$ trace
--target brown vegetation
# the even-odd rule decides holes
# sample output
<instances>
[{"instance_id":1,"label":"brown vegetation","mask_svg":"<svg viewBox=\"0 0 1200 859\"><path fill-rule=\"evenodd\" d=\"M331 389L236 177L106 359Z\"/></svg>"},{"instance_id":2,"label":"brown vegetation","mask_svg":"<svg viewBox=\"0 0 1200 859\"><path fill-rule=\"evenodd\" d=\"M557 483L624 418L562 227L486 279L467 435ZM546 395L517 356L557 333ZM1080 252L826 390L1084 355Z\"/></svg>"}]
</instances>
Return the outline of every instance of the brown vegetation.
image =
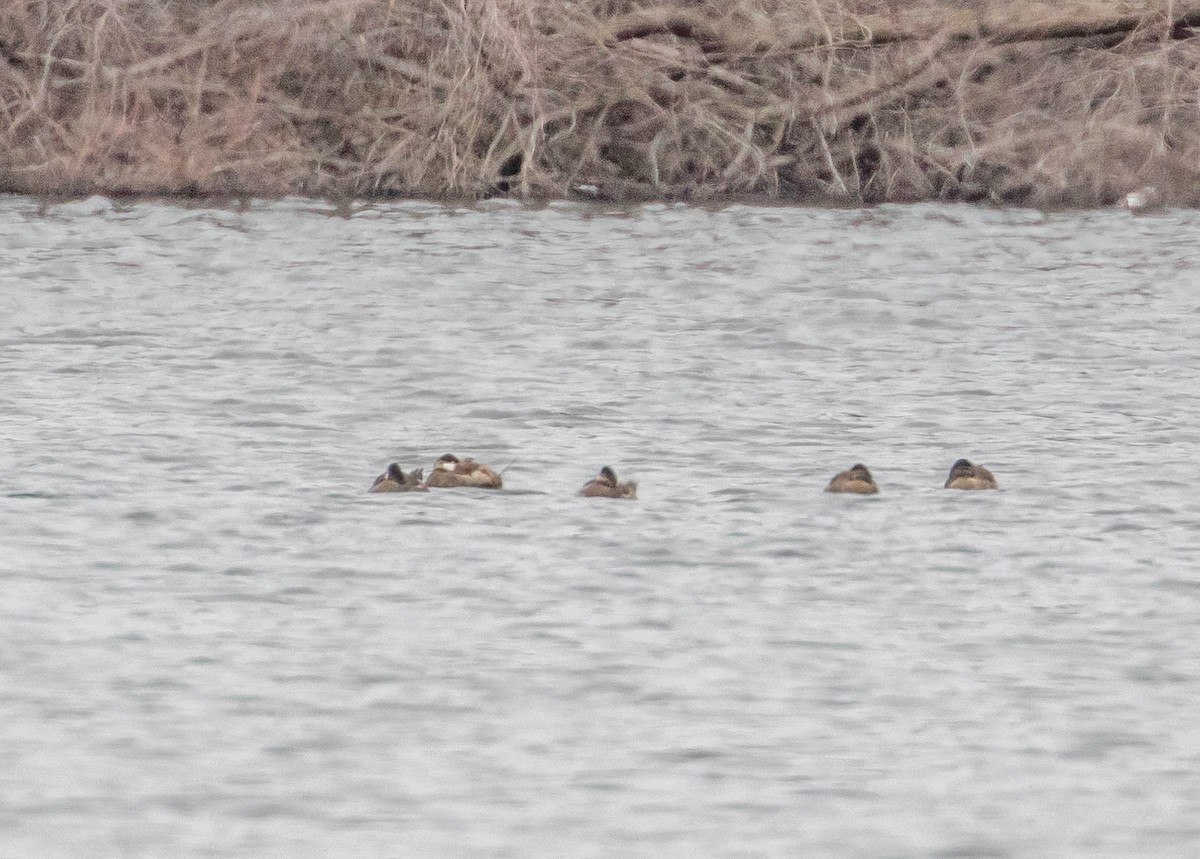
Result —
<instances>
[{"instance_id":1,"label":"brown vegetation","mask_svg":"<svg viewBox=\"0 0 1200 859\"><path fill-rule=\"evenodd\" d=\"M1107 204L1141 185L1157 185L1170 203L1200 205L1200 37L1200 0L1162 0L1044 3L997 0L644 0L55 0L8 0L0 6L0 188L30 192L77 193L475 197L498 193L541 199L587 192L619 199L704 199L748 195L807 201L990 200L1042 206Z\"/></svg>"}]
</instances>

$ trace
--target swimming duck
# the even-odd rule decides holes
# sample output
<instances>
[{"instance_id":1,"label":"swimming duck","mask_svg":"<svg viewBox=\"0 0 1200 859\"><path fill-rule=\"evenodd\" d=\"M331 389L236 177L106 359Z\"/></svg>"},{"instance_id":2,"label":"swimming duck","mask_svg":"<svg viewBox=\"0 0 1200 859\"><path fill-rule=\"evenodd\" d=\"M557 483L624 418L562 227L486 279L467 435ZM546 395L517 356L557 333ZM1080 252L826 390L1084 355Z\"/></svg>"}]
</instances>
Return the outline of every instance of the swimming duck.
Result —
<instances>
[{"instance_id":1,"label":"swimming duck","mask_svg":"<svg viewBox=\"0 0 1200 859\"><path fill-rule=\"evenodd\" d=\"M981 466L974 465L966 459L959 459L953 465L943 488L949 488L967 490L998 489L998 484L992 473L987 469Z\"/></svg>"},{"instance_id":2,"label":"swimming duck","mask_svg":"<svg viewBox=\"0 0 1200 859\"><path fill-rule=\"evenodd\" d=\"M485 465L476 462L470 458L460 460L452 454L445 454L437 459L430 476L426 482L427 486L436 488L473 487L493 489L500 489L502 485L501 476Z\"/></svg>"},{"instance_id":3,"label":"swimming duck","mask_svg":"<svg viewBox=\"0 0 1200 859\"><path fill-rule=\"evenodd\" d=\"M860 463L854 465L851 469L839 473L832 478L825 492L868 494L875 494L879 491L877 486L866 466Z\"/></svg>"},{"instance_id":4,"label":"swimming duck","mask_svg":"<svg viewBox=\"0 0 1200 859\"><path fill-rule=\"evenodd\" d=\"M423 481L423 469L418 469L406 475L394 461L387 468L385 473L376 478L369 491L378 492L428 491Z\"/></svg>"},{"instance_id":5,"label":"swimming duck","mask_svg":"<svg viewBox=\"0 0 1200 859\"><path fill-rule=\"evenodd\" d=\"M1164 202L1163 194L1155 186L1147 186L1127 193L1123 199L1123 206L1136 215L1161 210Z\"/></svg>"},{"instance_id":6,"label":"swimming duck","mask_svg":"<svg viewBox=\"0 0 1200 859\"><path fill-rule=\"evenodd\" d=\"M582 487L580 494L587 497L627 498L636 499L637 482L632 481L620 484L615 473L609 466L605 466L600 469L599 474Z\"/></svg>"}]
</instances>

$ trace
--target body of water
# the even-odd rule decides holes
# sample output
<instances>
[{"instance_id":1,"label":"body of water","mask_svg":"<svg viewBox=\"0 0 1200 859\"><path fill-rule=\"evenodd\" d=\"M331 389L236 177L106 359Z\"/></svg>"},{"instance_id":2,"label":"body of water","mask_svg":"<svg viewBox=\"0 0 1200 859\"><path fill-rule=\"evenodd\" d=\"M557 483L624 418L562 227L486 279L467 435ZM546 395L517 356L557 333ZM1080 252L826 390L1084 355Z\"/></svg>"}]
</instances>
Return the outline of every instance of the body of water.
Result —
<instances>
[{"instance_id":1,"label":"body of water","mask_svg":"<svg viewBox=\"0 0 1200 859\"><path fill-rule=\"evenodd\" d=\"M807 856L909 857L1186 856L1200 851L1200 509L1195 486L1200 438L1200 302L1195 263L1200 214L1054 213L925 206L838 211L774 208L376 205L341 212L311 201L258 202L241 210L93 200L50 206L15 196L0 200L0 451L0 856ZM427 470L446 451L504 468L505 489L371 495L365 490L390 461ZM577 489L605 463L640 484L637 502L578 498ZM1000 492L952 492L940 487L959 456L991 468ZM873 498L823 494L830 476L861 460L882 488Z\"/></svg>"}]
</instances>

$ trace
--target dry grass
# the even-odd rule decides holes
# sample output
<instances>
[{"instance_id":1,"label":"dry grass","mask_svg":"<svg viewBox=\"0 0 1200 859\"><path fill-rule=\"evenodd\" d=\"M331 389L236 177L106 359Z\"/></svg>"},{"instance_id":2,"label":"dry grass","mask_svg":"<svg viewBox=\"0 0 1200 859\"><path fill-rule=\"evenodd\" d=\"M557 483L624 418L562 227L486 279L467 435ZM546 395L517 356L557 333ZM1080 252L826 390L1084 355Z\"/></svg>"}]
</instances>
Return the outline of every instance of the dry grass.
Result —
<instances>
[{"instance_id":1,"label":"dry grass","mask_svg":"<svg viewBox=\"0 0 1200 859\"><path fill-rule=\"evenodd\" d=\"M750 194L806 201L990 200L1043 206L1108 204L1136 186L1158 185L1172 203L1200 205L1200 43L1187 27L1151 20L1130 32L1006 43L1002 38L962 38L945 30L867 47L863 32L881 32L903 6L938 11L938 0L910 3L863 0L758 0L646 2L623 0L219 0L9 0L0 6L0 189L60 194L89 193L473 197L503 192L530 198L563 197L584 183L615 199L707 199Z\"/></svg>"}]
</instances>

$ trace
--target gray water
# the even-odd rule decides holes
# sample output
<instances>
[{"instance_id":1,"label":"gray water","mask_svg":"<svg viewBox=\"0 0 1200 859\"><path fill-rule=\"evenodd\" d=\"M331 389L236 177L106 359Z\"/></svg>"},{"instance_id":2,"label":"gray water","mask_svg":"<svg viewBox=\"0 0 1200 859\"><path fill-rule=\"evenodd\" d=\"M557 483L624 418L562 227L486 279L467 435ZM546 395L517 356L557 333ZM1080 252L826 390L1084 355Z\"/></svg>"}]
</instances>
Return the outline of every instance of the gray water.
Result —
<instances>
[{"instance_id":1,"label":"gray water","mask_svg":"<svg viewBox=\"0 0 1200 859\"><path fill-rule=\"evenodd\" d=\"M0 856L808 856L909 857L1187 856L1200 852L1200 504L1197 500L1200 214L1042 213L925 206L846 211L764 208L377 205L343 211L305 200L254 204L243 210L84 201L52 206L0 198L0 427ZM505 490L372 495L364 491L390 461L427 470L446 451L504 468ZM605 463L641 485L637 502L579 498L575 493ZM964 494L940 488L957 457L989 466L1002 490ZM828 478L859 460L870 465L882 490L875 498L823 494Z\"/></svg>"}]
</instances>

